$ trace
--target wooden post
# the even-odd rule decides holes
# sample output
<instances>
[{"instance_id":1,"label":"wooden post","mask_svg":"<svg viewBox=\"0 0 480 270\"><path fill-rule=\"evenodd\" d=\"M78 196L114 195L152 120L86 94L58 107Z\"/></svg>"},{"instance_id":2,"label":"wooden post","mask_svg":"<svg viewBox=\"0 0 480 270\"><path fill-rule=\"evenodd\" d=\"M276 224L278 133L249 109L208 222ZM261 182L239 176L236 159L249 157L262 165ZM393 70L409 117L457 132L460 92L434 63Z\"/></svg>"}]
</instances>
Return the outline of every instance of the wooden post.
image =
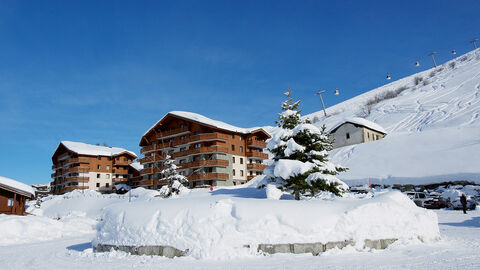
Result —
<instances>
[{"instance_id":1,"label":"wooden post","mask_svg":"<svg viewBox=\"0 0 480 270\"><path fill-rule=\"evenodd\" d=\"M14 193L14 195L12 207L12 211L10 212L15 213L15 205L16 197L16 193Z\"/></svg>"}]
</instances>

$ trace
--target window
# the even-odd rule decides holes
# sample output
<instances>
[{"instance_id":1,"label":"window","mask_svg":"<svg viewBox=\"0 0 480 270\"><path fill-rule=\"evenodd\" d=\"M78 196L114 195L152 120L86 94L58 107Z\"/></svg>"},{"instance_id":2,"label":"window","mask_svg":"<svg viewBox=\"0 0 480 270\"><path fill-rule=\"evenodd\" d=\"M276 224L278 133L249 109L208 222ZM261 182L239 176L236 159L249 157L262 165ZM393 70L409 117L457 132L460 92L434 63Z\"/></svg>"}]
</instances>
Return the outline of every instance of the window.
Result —
<instances>
[{"instance_id":1,"label":"window","mask_svg":"<svg viewBox=\"0 0 480 270\"><path fill-rule=\"evenodd\" d=\"M232 151L235 151L235 146L233 144L231 147Z\"/></svg>"},{"instance_id":2,"label":"window","mask_svg":"<svg viewBox=\"0 0 480 270\"><path fill-rule=\"evenodd\" d=\"M108 164L106 167L107 170L110 170L110 166Z\"/></svg>"},{"instance_id":3,"label":"window","mask_svg":"<svg viewBox=\"0 0 480 270\"><path fill-rule=\"evenodd\" d=\"M239 148L240 152L243 152L243 146L240 146Z\"/></svg>"},{"instance_id":4,"label":"window","mask_svg":"<svg viewBox=\"0 0 480 270\"><path fill-rule=\"evenodd\" d=\"M183 159L179 161L179 164L183 164L187 162L185 161L187 160Z\"/></svg>"},{"instance_id":5,"label":"window","mask_svg":"<svg viewBox=\"0 0 480 270\"><path fill-rule=\"evenodd\" d=\"M243 164L243 158L240 158L240 164Z\"/></svg>"},{"instance_id":6,"label":"window","mask_svg":"<svg viewBox=\"0 0 480 270\"><path fill-rule=\"evenodd\" d=\"M180 150L180 152L185 151L186 151L186 147L181 147Z\"/></svg>"},{"instance_id":7,"label":"window","mask_svg":"<svg viewBox=\"0 0 480 270\"><path fill-rule=\"evenodd\" d=\"M200 148L202 145L199 143L198 143L193 146L196 148Z\"/></svg>"},{"instance_id":8,"label":"window","mask_svg":"<svg viewBox=\"0 0 480 270\"><path fill-rule=\"evenodd\" d=\"M181 123L180 128L184 128L185 126L186 125L182 124Z\"/></svg>"},{"instance_id":9,"label":"window","mask_svg":"<svg viewBox=\"0 0 480 270\"><path fill-rule=\"evenodd\" d=\"M101 160L101 156L98 156L98 160Z\"/></svg>"},{"instance_id":10,"label":"window","mask_svg":"<svg viewBox=\"0 0 480 270\"><path fill-rule=\"evenodd\" d=\"M253 176L253 171L250 171L250 176Z\"/></svg>"},{"instance_id":11,"label":"window","mask_svg":"<svg viewBox=\"0 0 480 270\"><path fill-rule=\"evenodd\" d=\"M100 183L96 183L96 187L100 187Z\"/></svg>"},{"instance_id":12,"label":"window","mask_svg":"<svg viewBox=\"0 0 480 270\"><path fill-rule=\"evenodd\" d=\"M175 142L174 141L174 139L172 138L168 141L171 143Z\"/></svg>"},{"instance_id":13,"label":"window","mask_svg":"<svg viewBox=\"0 0 480 270\"><path fill-rule=\"evenodd\" d=\"M348 133L346 133L346 139L350 139L350 134Z\"/></svg>"},{"instance_id":14,"label":"window","mask_svg":"<svg viewBox=\"0 0 480 270\"><path fill-rule=\"evenodd\" d=\"M235 135L234 134L231 135L232 137L233 140L235 137Z\"/></svg>"},{"instance_id":15,"label":"window","mask_svg":"<svg viewBox=\"0 0 480 270\"><path fill-rule=\"evenodd\" d=\"M100 178L100 174L97 174L97 178Z\"/></svg>"},{"instance_id":16,"label":"window","mask_svg":"<svg viewBox=\"0 0 480 270\"><path fill-rule=\"evenodd\" d=\"M106 183L106 187L108 188L109 187L109 183Z\"/></svg>"},{"instance_id":17,"label":"window","mask_svg":"<svg viewBox=\"0 0 480 270\"><path fill-rule=\"evenodd\" d=\"M97 169L101 169L101 165L97 165Z\"/></svg>"},{"instance_id":18,"label":"window","mask_svg":"<svg viewBox=\"0 0 480 270\"><path fill-rule=\"evenodd\" d=\"M252 164L253 162L253 160L251 159L249 159L249 163Z\"/></svg>"},{"instance_id":19,"label":"window","mask_svg":"<svg viewBox=\"0 0 480 270\"><path fill-rule=\"evenodd\" d=\"M181 136L180 138L181 140L185 140L186 138L186 136Z\"/></svg>"},{"instance_id":20,"label":"window","mask_svg":"<svg viewBox=\"0 0 480 270\"><path fill-rule=\"evenodd\" d=\"M232 175L235 176L235 169L232 170Z\"/></svg>"},{"instance_id":21,"label":"window","mask_svg":"<svg viewBox=\"0 0 480 270\"><path fill-rule=\"evenodd\" d=\"M380 139L379 138L379 135L376 135L376 140Z\"/></svg>"},{"instance_id":22,"label":"window","mask_svg":"<svg viewBox=\"0 0 480 270\"><path fill-rule=\"evenodd\" d=\"M106 178L109 179L110 178L110 174L106 174Z\"/></svg>"},{"instance_id":23,"label":"window","mask_svg":"<svg viewBox=\"0 0 480 270\"><path fill-rule=\"evenodd\" d=\"M232 157L232 163L235 163L235 157Z\"/></svg>"},{"instance_id":24,"label":"window","mask_svg":"<svg viewBox=\"0 0 480 270\"><path fill-rule=\"evenodd\" d=\"M128 160L129 159L125 157L124 160L125 161L127 162Z\"/></svg>"},{"instance_id":25,"label":"window","mask_svg":"<svg viewBox=\"0 0 480 270\"><path fill-rule=\"evenodd\" d=\"M367 137L369 140L370 136L370 133L367 132Z\"/></svg>"},{"instance_id":26,"label":"window","mask_svg":"<svg viewBox=\"0 0 480 270\"><path fill-rule=\"evenodd\" d=\"M8 198L7 206L12 207L14 204L14 198Z\"/></svg>"},{"instance_id":27,"label":"window","mask_svg":"<svg viewBox=\"0 0 480 270\"><path fill-rule=\"evenodd\" d=\"M109 160L113 159L111 157L107 157L107 160L111 161Z\"/></svg>"},{"instance_id":28,"label":"window","mask_svg":"<svg viewBox=\"0 0 480 270\"><path fill-rule=\"evenodd\" d=\"M119 160L119 157L117 155L116 160Z\"/></svg>"},{"instance_id":29,"label":"window","mask_svg":"<svg viewBox=\"0 0 480 270\"><path fill-rule=\"evenodd\" d=\"M240 176L244 176L244 171L242 170L240 170Z\"/></svg>"}]
</instances>

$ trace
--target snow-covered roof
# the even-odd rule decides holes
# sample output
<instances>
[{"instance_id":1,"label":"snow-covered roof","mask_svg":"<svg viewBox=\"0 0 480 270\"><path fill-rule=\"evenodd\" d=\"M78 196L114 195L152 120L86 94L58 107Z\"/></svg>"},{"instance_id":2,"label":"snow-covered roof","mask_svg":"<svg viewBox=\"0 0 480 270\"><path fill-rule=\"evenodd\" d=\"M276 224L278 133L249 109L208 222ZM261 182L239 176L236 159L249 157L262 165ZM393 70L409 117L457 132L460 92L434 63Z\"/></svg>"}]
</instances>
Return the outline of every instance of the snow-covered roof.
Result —
<instances>
[{"instance_id":1,"label":"snow-covered roof","mask_svg":"<svg viewBox=\"0 0 480 270\"><path fill-rule=\"evenodd\" d=\"M141 163L140 165L140 162L134 162L130 164L131 167L138 171L142 170L144 167Z\"/></svg>"},{"instance_id":2,"label":"snow-covered roof","mask_svg":"<svg viewBox=\"0 0 480 270\"><path fill-rule=\"evenodd\" d=\"M19 191L22 191L33 196L34 196L35 192L33 188L30 186L26 184L19 182L15 180L0 176L0 185L6 186Z\"/></svg>"},{"instance_id":3,"label":"snow-covered roof","mask_svg":"<svg viewBox=\"0 0 480 270\"><path fill-rule=\"evenodd\" d=\"M181 111L171 111L164 116L147 131L144 136L147 134L165 118L169 115L172 115L187 119L201 123L221 129L226 130L233 132L247 134L252 132L263 128L259 127L247 128L242 128L231 125L221 121L211 119L202 115L196 113Z\"/></svg>"},{"instance_id":4,"label":"snow-covered roof","mask_svg":"<svg viewBox=\"0 0 480 270\"><path fill-rule=\"evenodd\" d=\"M363 118L355 117L348 117L350 118L346 118L339 122L327 131L329 133L335 130L342 125L346 123L350 123L362 126L382 133L387 134L386 130L384 128L377 124L371 121L367 120Z\"/></svg>"},{"instance_id":5,"label":"snow-covered roof","mask_svg":"<svg viewBox=\"0 0 480 270\"><path fill-rule=\"evenodd\" d=\"M68 149L73 152L83 155L104 156L115 156L124 153L128 153L136 157L138 156L134 152L121 148L116 147L100 146L83 143L79 142L65 141L61 141L57 149L60 145L64 145Z\"/></svg>"}]
</instances>

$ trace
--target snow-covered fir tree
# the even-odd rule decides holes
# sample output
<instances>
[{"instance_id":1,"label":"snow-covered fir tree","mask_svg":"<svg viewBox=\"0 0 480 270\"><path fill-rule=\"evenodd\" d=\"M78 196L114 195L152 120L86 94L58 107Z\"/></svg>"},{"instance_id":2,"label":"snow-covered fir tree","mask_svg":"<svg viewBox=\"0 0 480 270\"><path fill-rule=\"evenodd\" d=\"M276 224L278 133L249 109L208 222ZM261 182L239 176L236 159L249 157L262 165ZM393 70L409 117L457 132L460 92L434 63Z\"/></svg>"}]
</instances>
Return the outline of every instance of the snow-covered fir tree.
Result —
<instances>
[{"instance_id":1,"label":"snow-covered fir tree","mask_svg":"<svg viewBox=\"0 0 480 270\"><path fill-rule=\"evenodd\" d=\"M165 180L169 183L163 186L160 190L161 195L164 197L168 197L174 194L178 194L181 190L187 188L182 185L188 182L188 178L178 173L178 166L174 162L170 155L166 155L165 162L164 160L165 169L160 172L163 177L159 180Z\"/></svg>"},{"instance_id":2,"label":"snow-covered fir tree","mask_svg":"<svg viewBox=\"0 0 480 270\"><path fill-rule=\"evenodd\" d=\"M310 123L310 120L301 120L301 112L298 108L300 104L300 101L293 102L290 91L285 93L288 99L281 104L282 112L278 115L280 119L276 122L281 131L272 137L268 145L269 151L274 154L274 163L266 169L266 174L267 181L276 183L280 188L290 191L295 195L295 199L299 200L301 195L308 195L313 196L322 191L328 191L339 196L349 187L335 176L339 173L347 169L336 165L328 161L328 152L333 149L332 143L325 132L325 125L320 129Z\"/></svg>"}]
</instances>

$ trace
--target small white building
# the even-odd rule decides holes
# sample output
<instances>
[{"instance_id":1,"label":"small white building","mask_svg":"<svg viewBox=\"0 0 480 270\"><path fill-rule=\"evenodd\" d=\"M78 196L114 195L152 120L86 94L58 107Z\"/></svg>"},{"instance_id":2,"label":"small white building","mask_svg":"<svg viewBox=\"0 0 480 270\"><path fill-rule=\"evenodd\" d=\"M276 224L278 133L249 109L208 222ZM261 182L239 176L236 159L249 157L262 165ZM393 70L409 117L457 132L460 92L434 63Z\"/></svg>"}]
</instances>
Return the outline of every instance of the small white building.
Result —
<instances>
[{"instance_id":1,"label":"small white building","mask_svg":"<svg viewBox=\"0 0 480 270\"><path fill-rule=\"evenodd\" d=\"M337 148L350 145L358 144L366 142L378 140L384 138L387 134L385 129L379 125L363 118L355 117L345 119L334 126L330 129L328 133L333 141L334 139L333 147Z\"/></svg>"}]
</instances>

